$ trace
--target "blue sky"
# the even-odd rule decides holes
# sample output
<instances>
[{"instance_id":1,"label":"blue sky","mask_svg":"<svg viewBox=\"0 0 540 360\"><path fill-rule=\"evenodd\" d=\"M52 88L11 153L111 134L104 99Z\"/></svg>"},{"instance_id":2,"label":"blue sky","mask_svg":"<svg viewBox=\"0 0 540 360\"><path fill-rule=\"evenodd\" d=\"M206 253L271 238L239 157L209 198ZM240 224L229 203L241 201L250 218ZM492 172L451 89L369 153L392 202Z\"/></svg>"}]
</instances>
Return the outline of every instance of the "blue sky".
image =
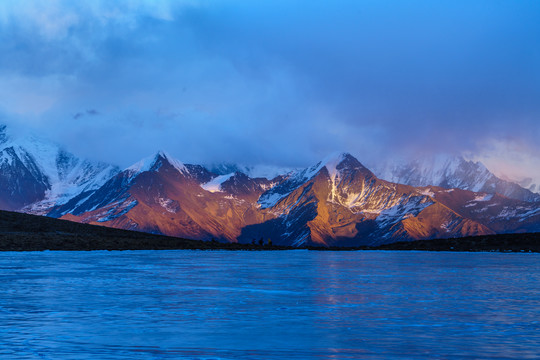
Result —
<instances>
[{"instance_id":1,"label":"blue sky","mask_svg":"<svg viewBox=\"0 0 540 360\"><path fill-rule=\"evenodd\" d=\"M501 174L540 176L540 100L540 2L535 0L483 1L347 1L292 0L138 1L1 1L0 6L0 120L14 126L39 131L81 154L126 165L163 148L185 162L235 162L289 166L309 165L332 151L349 151L366 163L398 154L413 156L425 152L464 153L481 160Z\"/></svg>"}]
</instances>

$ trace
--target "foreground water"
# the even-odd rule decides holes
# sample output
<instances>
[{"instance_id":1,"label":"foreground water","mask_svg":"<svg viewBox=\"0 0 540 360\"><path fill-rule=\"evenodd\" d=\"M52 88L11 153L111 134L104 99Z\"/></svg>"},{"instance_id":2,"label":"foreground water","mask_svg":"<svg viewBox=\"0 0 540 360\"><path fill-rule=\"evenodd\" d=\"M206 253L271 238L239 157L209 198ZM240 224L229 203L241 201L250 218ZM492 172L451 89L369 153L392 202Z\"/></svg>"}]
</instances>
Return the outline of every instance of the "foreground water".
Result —
<instances>
[{"instance_id":1,"label":"foreground water","mask_svg":"<svg viewBox=\"0 0 540 360\"><path fill-rule=\"evenodd\" d=\"M434 359L523 359L540 357L540 254L392 252L325 252L291 251L279 252L138 251L134 252L68 252L0 253L0 357L20 359Z\"/></svg>"}]
</instances>

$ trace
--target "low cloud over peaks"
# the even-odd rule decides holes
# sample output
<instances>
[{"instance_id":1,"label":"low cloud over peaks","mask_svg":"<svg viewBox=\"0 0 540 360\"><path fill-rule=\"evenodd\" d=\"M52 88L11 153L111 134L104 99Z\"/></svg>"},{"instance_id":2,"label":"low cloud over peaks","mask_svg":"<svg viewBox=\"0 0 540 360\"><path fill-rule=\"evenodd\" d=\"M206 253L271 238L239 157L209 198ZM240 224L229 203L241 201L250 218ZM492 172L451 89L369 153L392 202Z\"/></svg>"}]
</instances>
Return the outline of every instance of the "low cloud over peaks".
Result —
<instances>
[{"instance_id":1,"label":"low cloud over peaks","mask_svg":"<svg viewBox=\"0 0 540 360\"><path fill-rule=\"evenodd\" d=\"M243 1L142 1L88 2L59 1L44 3L29 1L4 1L0 6L0 110L6 117L49 135L82 153L109 158L125 166L163 147L184 161L213 163L223 161L247 164L266 163L284 166L307 166L332 151L350 151L362 161L373 161L399 153L444 152L460 153L469 152L484 160L501 153L488 143L519 143L527 167L540 159L540 52L540 3L530 1L417 1L411 4L398 1Z\"/></svg>"}]
</instances>

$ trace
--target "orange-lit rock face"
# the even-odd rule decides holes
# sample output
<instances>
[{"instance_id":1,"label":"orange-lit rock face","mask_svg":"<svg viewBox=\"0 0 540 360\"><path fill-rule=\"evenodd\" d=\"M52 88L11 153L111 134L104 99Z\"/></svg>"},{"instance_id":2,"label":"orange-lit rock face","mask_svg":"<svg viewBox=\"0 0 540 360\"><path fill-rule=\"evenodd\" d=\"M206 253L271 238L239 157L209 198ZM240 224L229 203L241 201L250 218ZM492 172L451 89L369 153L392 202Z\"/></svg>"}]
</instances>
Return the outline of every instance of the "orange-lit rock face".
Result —
<instances>
[{"instance_id":1,"label":"orange-lit rock face","mask_svg":"<svg viewBox=\"0 0 540 360\"><path fill-rule=\"evenodd\" d=\"M139 167L131 168L119 174L86 199L78 199L76 205L71 204L55 209L56 213L67 219L102 225L197 239L214 239L245 242L272 239L273 244L337 246L387 243L400 240L424 239L518 231L539 231L540 211L533 204L491 195L461 190L448 190L437 187L415 187L391 183L378 178L350 155L344 154L326 160L309 169L271 180L250 178L241 172L219 178L200 166L181 164L170 159L164 154L158 154L152 161Z\"/></svg>"}]
</instances>

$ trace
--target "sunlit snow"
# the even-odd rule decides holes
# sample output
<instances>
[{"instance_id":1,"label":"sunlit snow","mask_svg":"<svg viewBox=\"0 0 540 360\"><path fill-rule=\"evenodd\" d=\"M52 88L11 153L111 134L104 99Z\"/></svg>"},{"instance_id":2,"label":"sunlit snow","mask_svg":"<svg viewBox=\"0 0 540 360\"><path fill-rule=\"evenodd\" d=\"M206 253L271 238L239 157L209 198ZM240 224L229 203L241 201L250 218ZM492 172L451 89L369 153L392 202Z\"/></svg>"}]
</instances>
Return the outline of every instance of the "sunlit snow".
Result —
<instances>
[{"instance_id":1,"label":"sunlit snow","mask_svg":"<svg viewBox=\"0 0 540 360\"><path fill-rule=\"evenodd\" d=\"M234 176L234 173L229 173L231 174L217 176L209 182L206 183L200 186L205 190L211 192L218 192L222 191L221 186L222 184L228 180L233 176Z\"/></svg>"}]
</instances>

